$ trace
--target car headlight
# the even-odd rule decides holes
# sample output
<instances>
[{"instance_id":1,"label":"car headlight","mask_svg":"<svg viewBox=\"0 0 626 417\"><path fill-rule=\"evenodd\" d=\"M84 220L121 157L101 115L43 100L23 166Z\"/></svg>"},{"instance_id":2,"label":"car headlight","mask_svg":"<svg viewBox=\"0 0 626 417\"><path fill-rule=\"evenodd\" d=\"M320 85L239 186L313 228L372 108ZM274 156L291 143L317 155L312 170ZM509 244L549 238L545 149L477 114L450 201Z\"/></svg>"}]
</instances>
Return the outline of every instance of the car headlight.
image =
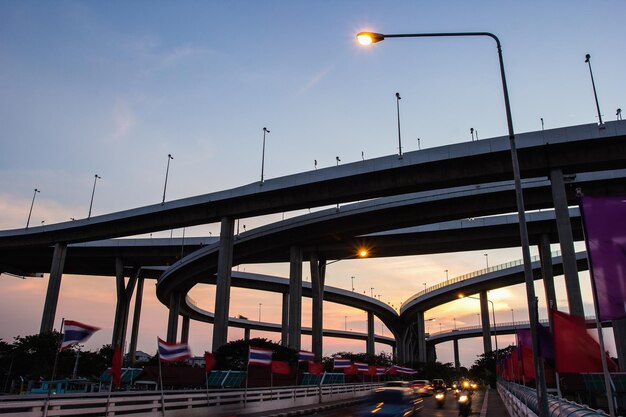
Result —
<instances>
[{"instance_id":1,"label":"car headlight","mask_svg":"<svg viewBox=\"0 0 626 417\"><path fill-rule=\"evenodd\" d=\"M440 393L437 393L435 396L436 399L442 399L444 398L444 394Z\"/></svg>"},{"instance_id":2,"label":"car headlight","mask_svg":"<svg viewBox=\"0 0 626 417\"><path fill-rule=\"evenodd\" d=\"M458 401L462 403L467 402L468 398L466 395L461 395L458 400Z\"/></svg>"}]
</instances>

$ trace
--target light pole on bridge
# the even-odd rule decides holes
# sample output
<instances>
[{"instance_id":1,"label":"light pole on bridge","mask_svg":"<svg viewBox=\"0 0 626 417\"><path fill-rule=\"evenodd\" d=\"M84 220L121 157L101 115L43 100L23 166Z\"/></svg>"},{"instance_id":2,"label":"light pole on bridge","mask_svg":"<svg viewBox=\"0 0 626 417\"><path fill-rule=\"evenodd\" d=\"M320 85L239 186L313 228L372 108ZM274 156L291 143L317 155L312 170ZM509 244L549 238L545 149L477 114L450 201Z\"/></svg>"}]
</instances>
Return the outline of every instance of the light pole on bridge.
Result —
<instances>
[{"instance_id":1,"label":"light pole on bridge","mask_svg":"<svg viewBox=\"0 0 626 417\"><path fill-rule=\"evenodd\" d=\"M34 191L33 197L32 199L30 208L28 218L27 217L26 229L28 229L34 203L37 193L41 193L39 192L41 191L35 188Z\"/></svg>"},{"instance_id":2,"label":"light pole on bridge","mask_svg":"<svg viewBox=\"0 0 626 417\"><path fill-rule=\"evenodd\" d=\"M519 221L520 237L523 256L524 272L528 308L530 317L530 327L533 349L533 357L538 384L537 391L539 410L539 417L548 417L548 410L547 393L543 365L539 360L538 325L538 315L534 306L535 300L534 279L532 271L529 241L525 214L519 163L516 146L510 103L500 40L497 36L489 32L469 32L435 33L393 34L386 34L367 32L357 33L357 39L363 46L382 41L388 38L412 38L435 37L488 37L495 41L497 49L508 132L513 173L515 186L516 202Z\"/></svg>"},{"instance_id":3,"label":"light pole on bridge","mask_svg":"<svg viewBox=\"0 0 626 417\"><path fill-rule=\"evenodd\" d=\"M91 214L92 210L93 201L94 197L97 179L101 179L101 177L97 174L95 174L94 177L94 181L91 198L89 210L87 219L90 219Z\"/></svg>"}]
</instances>

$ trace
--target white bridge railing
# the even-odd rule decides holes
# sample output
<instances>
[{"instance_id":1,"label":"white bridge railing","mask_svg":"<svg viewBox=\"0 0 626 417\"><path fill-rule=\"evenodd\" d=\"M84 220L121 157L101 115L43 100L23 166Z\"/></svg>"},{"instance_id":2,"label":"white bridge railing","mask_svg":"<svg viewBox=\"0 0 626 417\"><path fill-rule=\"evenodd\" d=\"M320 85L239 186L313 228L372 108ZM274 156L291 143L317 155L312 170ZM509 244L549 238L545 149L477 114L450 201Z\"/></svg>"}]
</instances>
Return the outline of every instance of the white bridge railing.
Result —
<instances>
[{"instance_id":1,"label":"white bridge railing","mask_svg":"<svg viewBox=\"0 0 626 417\"><path fill-rule=\"evenodd\" d=\"M165 391L163 397L159 391L125 392L103 393L54 395L48 400L46 395L25 395L0 397L0 414L4 417L116 416L183 417L191 417L211 415L212 417L229 416L235 412L239 415L276 410L306 405L316 405L324 402L359 398L366 395L380 384L353 384L310 386L278 387L270 389L205 390Z\"/></svg>"}]
</instances>

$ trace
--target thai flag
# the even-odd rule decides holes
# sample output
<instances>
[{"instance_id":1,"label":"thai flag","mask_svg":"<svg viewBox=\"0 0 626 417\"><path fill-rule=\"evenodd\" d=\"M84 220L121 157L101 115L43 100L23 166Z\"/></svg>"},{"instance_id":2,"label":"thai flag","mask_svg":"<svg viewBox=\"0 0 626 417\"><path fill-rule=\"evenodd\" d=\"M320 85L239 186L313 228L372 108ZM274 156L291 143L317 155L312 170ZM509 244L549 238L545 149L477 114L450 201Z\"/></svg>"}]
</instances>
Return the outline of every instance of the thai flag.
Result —
<instances>
[{"instance_id":1,"label":"thai flag","mask_svg":"<svg viewBox=\"0 0 626 417\"><path fill-rule=\"evenodd\" d=\"M64 323L64 335L63 340L60 347L60 352L67 348L75 344L83 342L87 340L92 334L96 332L99 328L88 325L75 321L70 320L66 320Z\"/></svg>"},{"instance_id":2,"label":"thai flag","mask_svg":"<svg viewBox=\"0 0 626 417\"><path fill-rule=\"evenodd\" d=\"M368 372L369 370L369 365L365 363L361 363L355 362L354 364L356 367L358 372Z\"/></svg>"},{"instance_id":3,"label":"thai flag","mask_svg":"<svg viewBox=\"0 0 626 417\"><path fill-rule=\"evenodd\" d=\"M271 365L272 361L272 350L254 347L250 346L249 349L249 357L248 364L251 365L253 364L258 365Z\"/></svg>"},{"instance_id":4,"label":"thai flag","mask_svg":"<svg viewBox=\"0 0 626 417\"><path fill-rule=\"evenodd\" d=\"M334 369L343 369L348 368L352 366L351 360L347 359L339 358L335 358L334 361Z\"/></svg>"},{"instance_id":5,"label":"thai flag","mask_svg":"<svg viewBox=\"0 0 626 417\"><path fill-rule=\"evenodd\" d=\"M159 357L161 361L170 362L178 361L192 357L191 352L187 343L170 343L158 338L158 349Z\"/></svg>"},{"instance_id":6,"label":"thai flag","mask_svg":"<svg viewBox=\"0 0 626 417\"><path fill-rule=\"evenodd\" d=\"M308 351L300 350L298 354L298 362L311 362L315 360L314 355L314 353Z\"/></svg>"},{"instance_id":7,"label":"thai flag","mask_svg":"<svg viewBox=\"0 0 626 417\"><path fill-rule=\"evenodd\" d=\"M385 374L386 368L384 367L376 367L376 375L383 375Z\"/></svg>"},{"instance_id":8,"label":"thai flag","mask_svg":"<svg viewBox=\"0 0 626 417\"><path fill-rule=\"evenodd\" d=\"M394 368L398 373L405 374L415 374L418 372L415 370L410 368L394 365L390 368Z\"/></svg>"}]
</instances>

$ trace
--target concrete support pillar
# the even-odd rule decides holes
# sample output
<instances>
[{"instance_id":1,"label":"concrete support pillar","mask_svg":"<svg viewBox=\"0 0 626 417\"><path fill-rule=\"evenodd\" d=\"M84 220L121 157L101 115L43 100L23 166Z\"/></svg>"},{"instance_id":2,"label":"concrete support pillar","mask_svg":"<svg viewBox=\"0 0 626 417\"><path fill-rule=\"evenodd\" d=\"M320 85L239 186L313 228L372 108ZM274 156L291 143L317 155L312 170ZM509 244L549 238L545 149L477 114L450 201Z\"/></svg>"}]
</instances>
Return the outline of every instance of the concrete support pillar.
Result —
<instances>
[{"instance_id":1,"label":"concrete support pillar","mask_svg":"<svg viewBox=\"0 0 626 417\"><path fill-rule=\"evenodd\" d=\"M480 294L481 321L482 325L483 337L484 353L486 354L492 351L491 337L490 330L489 307L487 295L487 291L481 291Z\"/></svg>"},{"instance_id":2,"label":"concrete support pillar","mask_svg":"<svg viewBox=\"0 0 626 417\"><path fill-rule=\"evenodd\" d=\"M249 339L250 341L250 329L251 328L248 327L244 328L244 340L248 341Z\"/></svg>"},{"instance_id":3,"label":"concrete support pillar","mask_svg":"<svg viewBox=\"0 0 626 417\"><path fill-rule=\"evenodd\" d=\"M552 259L550 247L550 241L548 235L545 234L541 236L541 241L539 247L539 251L541 266L543 280L545 293L546 303L548 310L557 310L557 304L554 280ZM548 313L550 330L552 328L552 315Z\"/></svg>"},{"instance_id":4,"label":"concrete support pillar","mask_svg":"<svg viewBox=\"0 0 626 417\"><path fill-rule=\"evenodd\" d=\"M319 258L318 253L310 253L310 269L311 275L312 297L312 350L314 354L316 362L321 362L322 358L323 344L323 301L325 277L325 271L326 261Z\"/></svg>"},{"instance_id":5,"label":"concrete support pillar","mask_svg":"<svg viewBox=\"0 0 626 417\"><path fill-rule=\"evenodd\" d=\"M296 350L300 350L301 344L301 322L302 300L302 259L303 257L301 248L293 246L290 249L290 257L289 310L289 335L288 346Z\"/></svg>"},{"instance_id":6,"label":"concrete support pillar","mask_svg":"<svg viewBox=\"0 0 626 417\"><path fill-rule=\"evenodd\" d=\"M113 327L112 342L113 347L119 346L123 349L125 345L131 298L137 281L140 270L135 268L130 274L128 284L125 283L124 274L124 267L123 262L120 258L116 258L116 290L117 298L115 316Z\"/></svg>"},{"instance_id":7,"label":"concrete support pillar","mask_svg":"<svg viewBox=\"0 0 626 417\"><path fill-rule=\"evenodd\" d=\"M366 350L366 354L371 355L375 355L375 341L374 320L374 316L373 312L369 311L367 313L367 335Z\"/></svg>"},{"instance_id":8,"label":"concrete support pillar","mask_svg":"<svg viewBox=\"0 0 626 417\"><path fill-rule=\"evenodd\" d=\"M178 331L178 321L180 309L180 295L177 293L173 293L170 295L169 306L168 324L167 331L167 342L175 343Z\"/></svg>"},{"instance_id":9,"label":"concrete support pillar","mask_svg":"<svg viewBox=\"0 0 626 417\"><path fill-rule=\"evenodd\" d=\"M53 257L49 276L49 280L44 307L40 329L40 334L43 334L52 332L54 327L54 322L58 300L67 247L65 244L57 243L54 247Z\"/></svg>"},{"instance_id":10,"label":"concrete support pillar","mask_svg":"<svg viewBox=\"0 0 626 417\"><path fill-rule=\"evenodd\" d=\"M618 360L619 368L621 372L626 372L626 319L621 319L619 320L613 320L612 323L615 341Z\"/></svg>"},{"instance_id":11,"label":"concrete support pillar","mask_svg":"<svg viewBox=\"0 0 626 417\"><path fill-rule=\"evenodd\" d=\"M458 339L453 339L454 360L455 369L458 373L460 370L459 349L458 340Z\"/></svg>"},{"instance_id":12,"label":"concrete support pillar","mask_svg":"<svg viewBox=\"0 0 626 417\"><path fill-rule=\"evenodd\" d=\"M184 316L182 321L181 334L181 342L184 343L188 343L189 339L190 322L190 318L188 316Z\"/></svg>"},{"instance_id":13,"label":"concrete support pillar","mask_svg":"<svg viewBox=\"0 0 626 417\"><path fill-rule=\"evenodd\" d=\"M416 320L417 327L416 344L415 348L417 349L417 361L423 363L427 362L426 351L425 330L424 311L418 311Z\"/></svg>"},{"instance_id":14,"label":"concrete support pillar","mask_svg":"<svg viewBox=\"0 0 626 417\"><path fill-rule=\"evenodd\" d=\"M426 344L427 356L427 361L429 364L433 364L436 362L437 358L436 352L436 348L435 344L431 342L427 342Z\"/></svg>"},{"instance_id":15,"label":"concrete support pillar","mask_svg":"<svg viewBox=\"0 0 626 417\"><path fill-rule=\"evenodd\" d=\"M131 359L131 366L134 367L137 361L135 361L137 344L141 311L143 294L144 280L144 276L138 275L137 285L136 286L135 303L131 333L131 337L130 344L128 352Z\"/></svg>"},{"instance_id":16,"label":"concrete support pillar","mask_svg":"<svg viewBox=\"0 0 626 417\"><path fill-rule=\"evenodd\" d=\"M216 352L218 348L227 343L228 329L228 320L230 296L234 232L234 222L232 218L224 216L221 220L220 241L220 247L218 261L216 289L215 312L212 347L212 351Z\"/></svg>"},{"instance_id":17,"label":"concrete support pillar","mask_svg":"<svg viewBox=\"0 0 626 417\"><path fill-rule=\"evenodd\" d=\"M288 334L289 328L289 293L282 293L282 312L281 335L281 345L286 347L288 344L289 332Z\"/></svg>"},{"instance_id":18,"label":"concrete support pillar","mask_svg":"<svg viewBox=\"0 0 626 417\"><path fill-rule=\"evenodd\" d=\"M562 172L559 168L550 172L550 179L556 218L557 227L563 262L564 275L570 314L584 318L584 311L579 281L575 252L567 199Z\"/></svg>"}]
</instances>

